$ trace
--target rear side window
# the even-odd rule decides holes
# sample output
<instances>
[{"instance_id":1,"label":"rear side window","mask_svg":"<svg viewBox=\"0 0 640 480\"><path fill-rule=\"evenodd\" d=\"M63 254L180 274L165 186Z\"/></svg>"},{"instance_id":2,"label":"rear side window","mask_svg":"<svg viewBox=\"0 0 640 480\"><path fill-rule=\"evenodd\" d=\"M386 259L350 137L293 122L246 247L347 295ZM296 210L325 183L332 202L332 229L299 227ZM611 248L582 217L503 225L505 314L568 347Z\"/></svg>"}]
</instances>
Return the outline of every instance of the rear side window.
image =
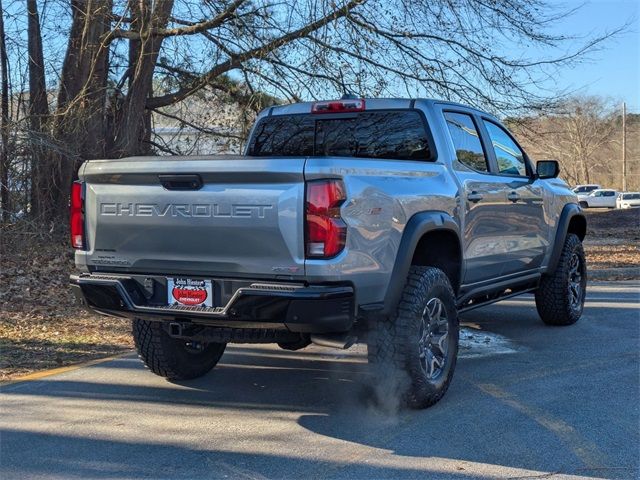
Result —
<instances>
[{"instance_id":1,"label":"rear side window","mask_svg":"<svg viewBox=\"0 0 640 480\"><path fill-rule=\"evenodd\" d=\"M523 152L504 129L493 123L485 120L484 123L489 134L496 157L498 168L500 174L508 175L527 176L526 166Z\"/></svg>"},{"instance_id":2,"label":"rear side window","mask_svg":"<svg viewBox=\"0 0 640 480\"><path fill-rule=\"evenodd\" d=\"M444 115L456 152L457 160L467 166L479 172L488 172L489 170L486 158L475 123L470 115L461 113L449 112L445 112Z\"/></svg>"},{"instance_id":3,"label":"rear side window","mask_svg":"<svg viewBox=\"0 0 640 480\"><path fill-rule=\"evenodd\" d=\"M409 160L433 160L433 153L430 148L425 122L417 111L371 111L328 118L322 115L286 115L266 117L260 120L256 127L247 153L252 156L335 156Z\"/></svg>"}]
</instances>

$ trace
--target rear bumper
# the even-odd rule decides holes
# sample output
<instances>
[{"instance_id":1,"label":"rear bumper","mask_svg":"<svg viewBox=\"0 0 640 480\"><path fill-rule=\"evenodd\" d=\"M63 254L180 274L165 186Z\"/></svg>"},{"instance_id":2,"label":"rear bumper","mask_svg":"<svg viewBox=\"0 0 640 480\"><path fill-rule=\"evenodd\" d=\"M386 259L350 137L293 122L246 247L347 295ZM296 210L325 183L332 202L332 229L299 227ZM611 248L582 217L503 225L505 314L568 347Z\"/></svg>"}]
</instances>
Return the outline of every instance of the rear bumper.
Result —
<instances>
[{"instance_id":1,"label":"rear bumper","mask_svg":"<svg viewBox=\"0 0 640 480\"><path fill-rule=\"evenodd\" d=\"M354 325L354 289L347 285L330 285L306 286L302 284L282 284L258 282L242 282L246 285L236 289L223 306L211 308L207 307L168 306L152 302L137 278L123 275L81 274L70 276L70 284L78 302L99 313L127 318L139 318L147 320L173 322L177 321L210 326L245 328L286 329L292 332L313 333L346 332Z\"/></svg>"}]
</instances>

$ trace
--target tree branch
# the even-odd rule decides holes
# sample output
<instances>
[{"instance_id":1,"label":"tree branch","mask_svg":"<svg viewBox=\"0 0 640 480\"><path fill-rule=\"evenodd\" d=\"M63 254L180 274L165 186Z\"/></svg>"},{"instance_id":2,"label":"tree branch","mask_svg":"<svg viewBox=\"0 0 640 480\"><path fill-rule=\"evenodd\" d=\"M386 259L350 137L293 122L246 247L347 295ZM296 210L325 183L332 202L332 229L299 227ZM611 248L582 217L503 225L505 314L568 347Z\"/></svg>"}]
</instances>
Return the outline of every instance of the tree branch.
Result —
<instances>
[{"instance_id":1,"label":"tree branch","mask_svg":"<svg viewBox=\"0 0 640 480\"><path fill-rule=\"evenodd\" d=\"M235 0L227 9L212 19L191 24L182 28L162 29L152 29L147 33L151 36L164 37L190 35L201 33L208 30L217 28L233 16L237 10L247 0ZM108 33L107 42L117 38L124 38L132 40L138 40L142 39L144 35L142 35L138 32L130 30L117 28Z\"/></svg>"},{"instance_id":2,"label":"tree branch","mask_svg":"<svg viewBox=\"0 0 640 480\"><path fill-rule=\"evenodd\" d=\"M294 31L277 38L261 46L242 53L234 54L227 60L217 65L187 85L174 92L147 100L147 108L156 108L169 105L180 101L198 91L210 83L218 76L228 71L239 67L247 60L266 57L274 50L294 41L305 37L330 23L348 15L352 9L363 3L363 0L352 0L336 9L329 14L316 21Z\"/></svg>"}]
</instances>

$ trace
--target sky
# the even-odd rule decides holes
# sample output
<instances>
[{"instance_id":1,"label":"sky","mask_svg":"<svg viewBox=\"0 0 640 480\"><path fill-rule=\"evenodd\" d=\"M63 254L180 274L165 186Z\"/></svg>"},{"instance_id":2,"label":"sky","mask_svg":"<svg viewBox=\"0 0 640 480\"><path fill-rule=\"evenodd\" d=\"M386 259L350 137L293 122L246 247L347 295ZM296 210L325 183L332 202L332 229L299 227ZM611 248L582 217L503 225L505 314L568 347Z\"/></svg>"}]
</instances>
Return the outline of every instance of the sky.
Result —
<instances>
[{"instance_id":1,"label":"sky","mask_svg":"<svg viewBox=\"0 0 640 480\"><path fill-rule=\"evenodd\" d=\"M571 0L562 3L569 8L583 4L582 8L570 18L560 22L554 30L558 32L564 31L583 35L601 33L607 30L612 30L630 21L632 22L627 31L606 42L600 50L589 55L588 60L575 67L562 69L553 83L562 89L576 90L580 93L609 97L617 101L626 101L629 112L640 113L640 0L591 0L586 2ZM554 87L549 81L549 87Z\"/></svg>"}]
</instances>

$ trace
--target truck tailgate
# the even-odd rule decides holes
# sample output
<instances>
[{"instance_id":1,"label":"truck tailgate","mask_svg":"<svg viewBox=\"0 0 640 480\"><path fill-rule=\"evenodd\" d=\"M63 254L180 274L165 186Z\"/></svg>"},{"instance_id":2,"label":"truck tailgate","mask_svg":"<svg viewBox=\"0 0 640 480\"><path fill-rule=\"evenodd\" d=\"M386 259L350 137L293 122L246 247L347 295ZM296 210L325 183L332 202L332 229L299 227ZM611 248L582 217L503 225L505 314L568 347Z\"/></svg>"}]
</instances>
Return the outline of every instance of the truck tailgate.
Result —
<instances>
[{"instance_id":1,"label":"truck tailgate","mask_svg":"<svg viewBox=\"0 0 640 480\"><path fill-rule=\"evenodd\" d=\"M80 180L85 181L85 213L87 252L77 252L76 260L94 271L205 275L237 277L249 276L292 277L304 275L304 237L302 220L304 213L304 157L284 158L258 158L235 156L211 156L207 157L143 157L127 159L88 161L80 172ZM194 179L202 182L199 188L193 187L189 182Z\"/></svg>"}]
</instances>

